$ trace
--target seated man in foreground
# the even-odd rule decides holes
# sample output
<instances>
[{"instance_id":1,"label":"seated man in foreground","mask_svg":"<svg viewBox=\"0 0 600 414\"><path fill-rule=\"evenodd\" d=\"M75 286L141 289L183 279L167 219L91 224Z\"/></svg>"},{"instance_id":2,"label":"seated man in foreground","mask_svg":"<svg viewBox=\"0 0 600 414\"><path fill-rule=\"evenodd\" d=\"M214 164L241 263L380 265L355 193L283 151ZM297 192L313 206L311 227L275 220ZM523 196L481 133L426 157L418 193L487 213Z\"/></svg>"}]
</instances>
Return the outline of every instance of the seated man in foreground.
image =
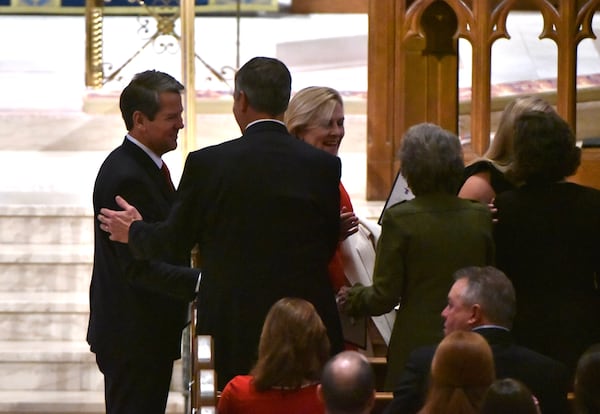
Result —
<instances>
[{"instance_id":1,"label":"seated man in foreground","mask_svg":"<svg viewBox=\"0 0 600 414\"><path fill-rule=\"evenodd\" d=\"M567 371L564 365L541 354L515 344L512 338L510 330L516 311L516 298L512 284L505 274L493 267L469 267L458 270L454 275L455 281L448 295L448 304L441 315L445 319L444 328L445 335L458 330L471 330L482 335L491 346L494 358L497 378L505 378L509 377L519 380L528 386L540 402L541 411L545 414L563 414L568 412L567 395L569 387ZM412 352L394 390L394 398L385 410L386 414L400 413L407 414L418 412L423 404L427 388L429 371L436 346L420 347Z\"/></svg>"}]
</instances>

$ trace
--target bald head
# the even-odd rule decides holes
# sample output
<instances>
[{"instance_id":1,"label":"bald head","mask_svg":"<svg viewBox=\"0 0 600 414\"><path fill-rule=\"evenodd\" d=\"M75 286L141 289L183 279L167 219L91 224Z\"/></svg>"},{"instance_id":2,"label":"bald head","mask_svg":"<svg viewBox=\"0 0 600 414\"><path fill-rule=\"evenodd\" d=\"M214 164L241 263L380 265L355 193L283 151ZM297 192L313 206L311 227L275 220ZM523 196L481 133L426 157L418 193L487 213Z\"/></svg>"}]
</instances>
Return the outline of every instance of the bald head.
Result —
<instances>
[{"instance_id":1,"label":"bald head","mask_svg":"<svg viewBox=\"0 0 600 414\"><path fill-rule=\"evenodd\" d=\"M324 367L319 392L325 404L326 412L330 414L360 414L370 412L374 402L375 390L375 383L372 367L364 355L354 351L344 351L333 357Z\"/></svg>"}]
</instances>

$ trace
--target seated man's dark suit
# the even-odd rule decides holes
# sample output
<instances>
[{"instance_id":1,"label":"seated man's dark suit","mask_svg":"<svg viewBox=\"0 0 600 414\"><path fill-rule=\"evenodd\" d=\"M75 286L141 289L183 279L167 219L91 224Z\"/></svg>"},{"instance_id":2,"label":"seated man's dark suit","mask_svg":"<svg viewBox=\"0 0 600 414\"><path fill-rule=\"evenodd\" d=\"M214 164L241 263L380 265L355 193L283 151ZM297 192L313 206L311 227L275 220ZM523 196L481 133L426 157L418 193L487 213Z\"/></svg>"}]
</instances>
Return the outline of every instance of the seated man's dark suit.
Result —
<instances>
[{"instance_id":1,"label":"seated man's dark suit","mask_svg":"<svg viewBox=\"0 0 600 414\"><path fill-rule=\"evenodd\" d=\"M486 327L473 330L483 336L491 346L493 353L497 378L511 378L519 380L528 386L539 401L542 413L547 414L564 414L569 412L567 402L567 395L569 387L566 367L561 363L531 350L515 344L509 331L494 327ZM430 367L437 346L420 347L412 352L394 391L394 398L384 411L385 414L392 414L396 413L407 414L416 413L422 408L427 390Z\"/></svg>"},{"instance_id":2,"label":"seated man's dark suit","mask_svg":"<svg viewBox=\"0 0 600 414\"><path fill-rule=\"evenodd\" d=\"M198 334L208 334L214 337L215 366L220 390L234 375L247 374L256 360L260 334L265 317L272 304L284 297L300 297L313 304L327 328L333 353L343 349L341 328L333 291L328 276L328 264L337 246L339 235L339 183L341 166L338 158L305 143L290 135L282 123L263 120L249 126L241 138L190 153L183 172L175 203L167 221L158 225L137 221L132 224L129 235L130 247L138 257L152 257L168 246L186 251L198 242L201 258L202 276L198 300Z\"/></svg>"}]
</instances>

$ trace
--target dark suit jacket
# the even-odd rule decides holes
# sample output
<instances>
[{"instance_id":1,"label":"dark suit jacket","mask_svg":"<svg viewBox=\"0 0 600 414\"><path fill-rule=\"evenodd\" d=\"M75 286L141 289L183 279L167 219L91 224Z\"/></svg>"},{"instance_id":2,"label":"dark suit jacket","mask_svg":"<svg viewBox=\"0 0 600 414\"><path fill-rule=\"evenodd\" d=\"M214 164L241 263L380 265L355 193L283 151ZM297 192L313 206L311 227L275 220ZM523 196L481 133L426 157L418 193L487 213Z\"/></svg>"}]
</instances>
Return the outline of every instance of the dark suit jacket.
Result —
<instances>
[{"instance_id":1,"label":"dark suit jacket","mask_svg":"<svg viewBox=\"0 0 600 414\"><path fill-rule=\"evenodd\" d=\"M177 200L167 222L157 225L136 221L130 229L130 247L141 257L149 257L163 250L166 245L187 248L198 242L202 264L202 279L200 288L197 333L213 335L215 347L215 362L220 389L235 375L248 373L256 359L258 342L264 319L272 304L282 297L300 297L312 302L327 327L333 352L343 349L341 329L333 292L328 276L327 265L335 250L339 235L339 183L341 168L339 159L300 141L288 134L284 125L271 121L263 121L250 126L240 138L194 152L188 156L178 191Z\"/></svg>"},{"instance_id":2,"label":"dark suit jacket","mask_svg":"<svg viewBox=\"0 0 600 414\"><path fill-rule=\"evenodd\" d=\"M120 358L135 358L149 360L160 358L173 360L180 356L181 331L187 321L188 302L193 298L199 270L189 269L189 252L170 256L156 256L152 259L161 259L166 262L154 260L138 261L133 258L127 245L110 241L107 233L99 229L99 221L94 219L95 245L93 270L90 290L90 316L87 338L93 352ZM174 197L173 191L156 165L142 149L126 139L122 145L109 155L100 168L95 184L93 196L95 217L103 206L118 210L114 199L116 195L121 195L138 208L145 218L153 222L166 218Z\"/></svg>"},{"instance_id":3,"label":"dark suit jacket","mask_svg":"<svg viewBox=\"0 0 600 414\"><path fill-rule=\"evenodd\" d=\"M563 364L538 353L515 344L510 333L502 329L489 327L475 330L487 340L491 347L493 352L497 378L511 378L519 380L528 386L540 402L541 411L545 414L565 414L569 412L567 401L567 395L569 388L568 377L566 368ZM392 414L396 413L409 414L418 412L423 405L427 391L430 368L436 346L420 347L412 352L394 391L394 398L384 411L385 414Z\"/></svg>"}]
</instances>

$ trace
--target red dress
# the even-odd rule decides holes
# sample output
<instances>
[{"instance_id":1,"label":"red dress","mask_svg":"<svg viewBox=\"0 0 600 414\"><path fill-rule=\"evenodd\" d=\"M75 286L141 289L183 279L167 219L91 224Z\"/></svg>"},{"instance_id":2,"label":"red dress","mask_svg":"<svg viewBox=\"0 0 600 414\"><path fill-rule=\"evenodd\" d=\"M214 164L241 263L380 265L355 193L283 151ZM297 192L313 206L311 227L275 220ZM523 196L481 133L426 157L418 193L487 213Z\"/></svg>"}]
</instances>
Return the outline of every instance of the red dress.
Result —
<instances>
[{"instance_id":1,"label":"red dress","mask_svg":"<svg viewBox=\"0 0 600 414\"><path fill-rule=\"evenodd\" d=\"M344 268L339 242L338 246L328 266L330 280L335 293L343 286L349 284L344 273ZM349 196L342 183L340 182L339 186L340 198L340 210L345 206L347 212L353 211L353 207Z\"/></svg>"},{"instance_id":2,"label":"red dress","mask_svg":"<svg viewBox=\"0 0 600 414\"><path fill-rule=\"evenodd\" d=\"M324 414L324 407L317 395L317 385L315 384L298 389L293 390L275 389L259 392L255 389L252 383L252 376L246 375L240 375L233 378L225 387L219 399L217 410L219 414L262 414L266 413L273 414Z\"/></svg>"}]
</instances>

